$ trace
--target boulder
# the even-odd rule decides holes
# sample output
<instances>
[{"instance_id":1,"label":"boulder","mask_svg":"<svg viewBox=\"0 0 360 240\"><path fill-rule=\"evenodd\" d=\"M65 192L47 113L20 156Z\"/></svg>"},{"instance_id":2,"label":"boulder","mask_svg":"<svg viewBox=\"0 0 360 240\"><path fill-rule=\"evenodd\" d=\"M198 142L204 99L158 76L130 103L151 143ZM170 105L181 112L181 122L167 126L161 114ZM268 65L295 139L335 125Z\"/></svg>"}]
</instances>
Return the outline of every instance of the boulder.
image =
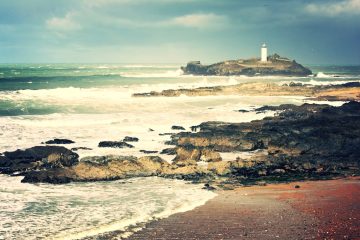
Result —
<instances>
[{"instance_id":1,"label":"boulder","mask_svg":"<svg viewBox=\"0 0 360 240\"><path fill-rule=\"evenodd\" d=\"M185 128L181 126L174 125L170 128L173 130L185 130Z\"/></svg>"},{"instance_id":2,"label":"boulder","mask_svg":"<svg viewBox=\"0 0 360 240\"><path fill-rule=\"evenodd\" d=\"M104 147L111 148L134 148L134 146L125 142L121 141L101 141L98 145L98 147L106 148Z\"/></svg>"},{"instance_id":3,"label":"boulder","mask_svg":"<svg viewBox=\"0 0 360 240\"><path fill-rule=\"evenodd\" d=\"M66 148L58 146L38 146L23 150L18 150L11 152L4 152L3 155L5 156L0 156L0 171L4 173L24 172L32 170L45 169L65 167L76 165L78 162L78 154L75 153Z\"/></svg>"},{"instance_id":4,"label":"boulder","mask_svg":"<svg viewBox=\"0 0 360 240\"><path fill-rule=\"evenodd\" d=\"M126 136L123 140L123 142L138 142L139 140L139 138L135 137Z\"/></svg>"},{"instance_id":5,"label":"boulder","mask_svg":"<svg viewBox=\"0 0 360 240\"><path fill-rule=\"evenodd\" d=\"M46 141L45 144L71 144L75 143L74 141L67 139L62 139L54 138L56 139Z\"/></svg>"}]
</instances>

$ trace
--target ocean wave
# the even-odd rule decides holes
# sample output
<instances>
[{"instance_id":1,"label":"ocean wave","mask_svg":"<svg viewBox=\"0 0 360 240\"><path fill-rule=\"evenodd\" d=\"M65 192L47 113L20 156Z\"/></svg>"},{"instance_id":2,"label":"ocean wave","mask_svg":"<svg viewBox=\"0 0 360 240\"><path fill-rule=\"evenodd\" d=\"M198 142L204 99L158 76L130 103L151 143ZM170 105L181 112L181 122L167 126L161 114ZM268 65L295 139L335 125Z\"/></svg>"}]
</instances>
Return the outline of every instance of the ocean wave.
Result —
<instances>
[{"instance_id":1,"label":"ocean wave","mask_svg":"<svg viewBox=\"0 0 360 240\"><path fill-rule=\"evenodd\" d=\"M178 70L162 72L152 73L135 73L137 72L129 73L123 72L122 71L121 76L129 78L158 78L175 77L179 77L183 75L183 71L180 69L176 69Z\"/></svg>"},{"instance_id":2,"label":"ocean wave","mask_svg":"<svg viewBox=\"0 0 360 240\"><path fill-rule=\"evenodd\" d=\"M155 65L139 64L126 64L128 65L123 65L120 67L129 68L176 68L179 66L177 65Z\"/></svg>"},{"instance_id":3,"label":"ocean wave","mask_svg":"<svg viewBox=\"0 0 360 240\"><path fill-rule=\"evenodd\" d=\"M2 198L0 205L0 215L2 222L0 229L5 239L37 239L41 238L48 239L50 235L52 239L76 239L88 237L111 231L126 231L130 226L169 216L176 213L190 210L203 204L210 199L216 196L216 194L202 189L200 185L190 185L182 181L157 178L140 178L122 181L87 183L75 183L59 186L44 184L35 185L21 183L19 177L0 176L0 182L3 187L0 191Z\"/></svg>"}]
</instances>

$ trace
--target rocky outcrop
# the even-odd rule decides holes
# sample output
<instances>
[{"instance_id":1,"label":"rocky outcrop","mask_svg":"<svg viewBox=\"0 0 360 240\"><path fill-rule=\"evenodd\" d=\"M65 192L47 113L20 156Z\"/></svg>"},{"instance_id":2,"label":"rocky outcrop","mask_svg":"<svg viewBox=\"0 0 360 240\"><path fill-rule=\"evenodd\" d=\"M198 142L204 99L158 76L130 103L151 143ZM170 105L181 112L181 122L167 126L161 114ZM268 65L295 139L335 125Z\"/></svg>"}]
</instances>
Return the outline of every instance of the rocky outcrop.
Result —
<instances>
[{"instance_id":1,"label":"rocky outcrop","mask_svg":"<svg viewBox=\"0 0 360 240\"><path fill-rule=\"evenodd\" d=\"M198 61L189 62L186 66L181 68L185 74L200 75L215 75L219 76L240 75L254 76L255 75L274 75L297 76L306 76L312 74L311 70L305 67L298 63L294 60L292 61L286 58L282 58L278 55L274 55L269 57L269 61L265 63L261 62L260 59L232 60L217 63L209 65L203 65Z\"/></svg>"},{"instance_id":2,"label":"rocky outcrop","mask_svg":"<svg viewBox=\"0 0 360 240\"><path fill-rule=\"evenodd\" d=\"M181 126L174 125L170 128L173 130L185 130L185 128Z\"/></svg>"},{"instance_id":3,"label":"rocky outcrop","mask_svg":"<svg viewBox=\"0 0 360 240\"><path fill-rule=\"evenodd\" d=\"M149 156L137 158L132 156L122 156L108 155L110 156L87 157L82 159L77 165L67 168L61 168L42 171L35 171L27 173L22 181L25 182L37 182L60 183L67 183L73 181L98 181L122 179L126 178L137 177L155 176L160 174L164 168L167 168L171 165L157 156Z\"/></svg>"},{"instance_id":4,"label":"rocky outcrop","mask_svg":"<svg viewBox=\"0 0 360 240\"><path fill-rule=\"evenodd\" d=\"M60 139L54 138L56 139L46 141L45 144L71 144L75 143L74 141L67 139Z\"/></svg>"},{"instance_id":5,"label":"rocky outcrop","mask_svg":"<svg viewBox=\"0 0 360 240\"><path fill-rule=\"evenodd\" d=\"M329 174L338 174L342 171L348 170L359 174L360 151L357 147L360 143L360 102L349 102L340 107L332 107L325 105L305 104L301 106L283 105L276 107L264 107L257 110L283 110L277 116L247 123L206 122L199 125L200 131L196 133L180 133L172 137L174 142L177 146L177 155L175 159L199 159L200 152L204 149L211 152L231 152L262 150L268 153L248 159L234 159L230 162L216 162L208 165L209 170L216 174L226 175L234 177L257 178L267 176L285 176L289 178L301 175L319 176Z\"/></svg>"},{"instance_id":6,"label":"rocky outcrop","mask_svg":"<svg viewBox=\"0 0 360 240\"><path fill-rule=\"evenodd\" d=\"M63 147L55 146L38 146L23 150L18 150L11 152L4 152L3 155L5 156L0 156L0 172L10 174L18 172L23 173L28 171L35 170L57 168L67 167L75 165L78 163L78 154L75 153Z\"/></svg>"},{"instance_id":7,"label":"rocky outcrop","mask_svg":"<svg viewBox=\"0 0 360 240\"><path fill-rule=\"evenodd\" d=\"M134 146L123 141L101 141L98 145L98 147L105 148L134 148Z\"/></svg>"},{"instance_id":8,"label":"rocky outcrop","mask_svg":"<svg viewBox=\"0 0 360 240\"><path fill-rule=\"evenodd\" d=\"M132 95L135 97L156 97L160 96L171 97L177 97L182 95L191 96L202 96L225 95L257 96L305 96L315 100L344 101L360 100L360 87L358 83L347 83L339 85L326 85L324 86L294 83L279 85L275 83L257 82L253 82L249 83L244 83L227 86L203 87L192 89L174 89L164 90L160 92L136 93Z\"/></svg>"}]
</instances>

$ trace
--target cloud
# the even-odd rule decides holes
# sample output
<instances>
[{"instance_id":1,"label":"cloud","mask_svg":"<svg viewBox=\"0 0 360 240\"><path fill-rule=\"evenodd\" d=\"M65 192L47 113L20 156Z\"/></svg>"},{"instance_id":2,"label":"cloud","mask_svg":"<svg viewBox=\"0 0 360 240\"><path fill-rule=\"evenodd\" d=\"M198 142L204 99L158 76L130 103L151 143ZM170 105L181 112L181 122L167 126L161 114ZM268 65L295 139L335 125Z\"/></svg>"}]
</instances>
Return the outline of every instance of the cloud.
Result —
<instances>
[{"instance_id":1,"label":"cloud","mask_svg":"<svg viewBox=\"0 0 360 240\"><path fill-rule=\"evenodd\" d=\"M176 17L164 22L163 24L166 25L171 25L187 27L198 28L211 28L223 26L227 22L227 18L225 16L217 15L212 13L208 13L206 14L192 14L181 16Z\"/></svg>"},{"instance_id":2,"label":"cloud","mask_svg":"<svg viewBox=\"0 0 360 240\"><path fill-rule=\"evenodd\" d=\"M343 0L345 1L317 4L308 4L305 8L306 11L312 14L316 14L328 16L336 16L346 14L356 15L360 15L360 0Z\"/></svg>"},{"instance_id":3,"label":"cloud","mask_svg":"<svg viewBox=\"0 0 360 240\"><path fill-rule=\"evenodd\" d=\"M76 14L75 12L69 12L63 17L53 17L47 20L46 21L46 25L48 29L58 32L73 31L75 31L81 29L81 25L73 19Z\"/></svg>"}]
</instances>

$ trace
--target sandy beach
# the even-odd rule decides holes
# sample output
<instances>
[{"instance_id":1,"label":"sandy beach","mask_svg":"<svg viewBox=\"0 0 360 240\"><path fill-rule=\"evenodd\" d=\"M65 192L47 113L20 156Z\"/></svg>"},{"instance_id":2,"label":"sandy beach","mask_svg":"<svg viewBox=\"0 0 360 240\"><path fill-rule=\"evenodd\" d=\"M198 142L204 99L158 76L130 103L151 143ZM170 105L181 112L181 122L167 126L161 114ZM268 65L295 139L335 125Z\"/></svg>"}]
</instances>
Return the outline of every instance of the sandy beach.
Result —
<instances>
[{"instance_id":1,"label":"sandy beach","mask_svg":"<svg viewBox=\"0 0 360 240\"><path fill-rule=\"evenodd\" d=\"M244 187L229 191L219 191L217 197L209 201L204 205L188 212L176 214L164 219L150 223L142 230L129 237L130 240L147 239L277 239L360 239L360 177L354 178L320 181L295 182L283 184L274 184L263 186Z\"/></svg>"}]
</instances>

